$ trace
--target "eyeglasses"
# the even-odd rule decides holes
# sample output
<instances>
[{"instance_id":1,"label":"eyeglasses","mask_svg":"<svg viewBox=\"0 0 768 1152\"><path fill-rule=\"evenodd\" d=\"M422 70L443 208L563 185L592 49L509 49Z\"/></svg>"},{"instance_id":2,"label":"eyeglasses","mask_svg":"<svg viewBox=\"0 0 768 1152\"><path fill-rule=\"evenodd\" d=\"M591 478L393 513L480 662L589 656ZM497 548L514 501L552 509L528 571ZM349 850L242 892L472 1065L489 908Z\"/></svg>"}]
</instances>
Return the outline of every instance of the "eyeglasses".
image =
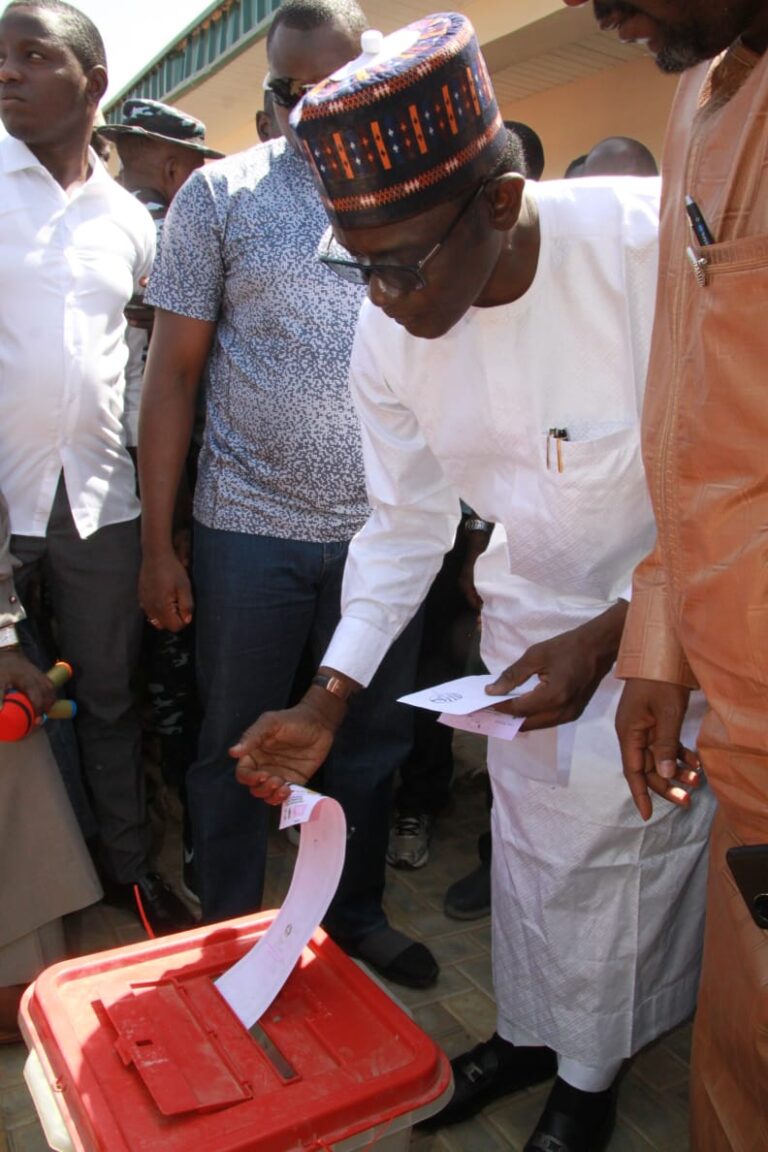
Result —
<instances>
[{"instance_id":1,"label":"eyeglasses","mask_svg":"<svg viewBox=\"0 0 768 1152\"><path fill-rule=\"evenodd\" d=\"M427 286L423 271L427 264L434 259L447 242L460 223L477 201L486 184L482 182L461 209L443 236L424 257L414 264L380 263L363 260L353 260L345 248L339 244L330 228L325 232L318 249L318 260L343 280L358 284L368 285L374 276L384 284L402 293L422 290Z\"/></svg>"},{"instance_id":2,"label":"eyeglasses","mask_svg":"<svg viewBox=\"0 0 768 1152\"><path fill-rule=\"evenodd\" d=\"M305 83L289 78L274 77L268 72L263 82L263 89L271 94L277 104L287 109L293 109L307 92L317 84L315 83Z\"/></svg>"}]
</instances>

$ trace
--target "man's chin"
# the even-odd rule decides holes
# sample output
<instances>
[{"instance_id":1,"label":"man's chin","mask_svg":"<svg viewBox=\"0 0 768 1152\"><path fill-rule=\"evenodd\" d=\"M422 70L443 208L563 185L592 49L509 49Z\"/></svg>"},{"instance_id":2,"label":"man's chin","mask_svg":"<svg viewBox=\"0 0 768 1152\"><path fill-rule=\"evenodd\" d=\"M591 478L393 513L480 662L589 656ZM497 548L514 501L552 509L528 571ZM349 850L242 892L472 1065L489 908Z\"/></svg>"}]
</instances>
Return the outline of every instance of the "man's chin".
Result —
<instances>
[{"instance_id":1,"label":"man's chin","mask_svg":"<svg viewBox=\"0 0 768 1152\"><path fill-rule=\"evenodd\" d=\"M663 73L673 75L680 74L696 66L710 57L687 48L663 47L655 55L655 62L657 66Z\"/></svg>"},{"instance_id":2,"label":"man's chin","mask_svg":"<svg viewBox=\"0 0 768 1152\"><path fill-rule=\"evenodd\" d=\"M395 315L390 315L390 319L401 326L412 336L419 339L432 340L442 337L453 327L453 323L447 322L444 318L433 315L418 317L399 317Z\"/></svg>"}]
</instances>

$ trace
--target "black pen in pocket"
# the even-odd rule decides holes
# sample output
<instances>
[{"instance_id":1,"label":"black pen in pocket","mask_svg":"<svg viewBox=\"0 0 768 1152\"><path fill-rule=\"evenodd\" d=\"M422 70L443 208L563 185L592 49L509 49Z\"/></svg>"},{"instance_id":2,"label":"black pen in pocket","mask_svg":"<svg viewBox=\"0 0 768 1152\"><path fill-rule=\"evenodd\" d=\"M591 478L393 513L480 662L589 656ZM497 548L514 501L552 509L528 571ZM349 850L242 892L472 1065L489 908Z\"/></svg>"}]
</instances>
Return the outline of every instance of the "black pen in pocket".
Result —
<instances>
[{"instance_id":1,"label":"black pen in pocket","mask_svg":"<svg viewBox=\"0 0 768 1152\"><path fill-rule=\"evenodd\" d=\"M700 247L706 247L715 243L714 237L700 208L690 195L685 195L685 208L693 234ZM691 264L698 283L702 287L706 287L706 269L708 262L706 258L697 254L692 247L688 245L686 252Z\"/></svg>"}]
</instances>

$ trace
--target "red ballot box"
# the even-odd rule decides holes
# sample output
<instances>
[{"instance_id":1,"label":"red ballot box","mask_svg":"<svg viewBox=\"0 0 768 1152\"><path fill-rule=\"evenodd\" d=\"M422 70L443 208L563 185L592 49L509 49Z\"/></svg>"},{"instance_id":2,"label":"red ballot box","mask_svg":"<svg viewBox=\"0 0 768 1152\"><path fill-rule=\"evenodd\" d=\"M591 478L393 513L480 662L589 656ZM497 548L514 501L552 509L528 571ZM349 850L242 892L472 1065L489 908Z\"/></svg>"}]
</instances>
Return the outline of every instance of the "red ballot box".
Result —
<instances>
[{"instance_id":1,"label":"red ballot box","mask_svg":"<svg viewBox=\"0 0 768 1152\"><path fill-rule=\"evenodd\" d=\"M30 1052L24 1072L50 1146L62 1152L286 1152L310 1149L344 1152L373 1148L383 1152L405 1152L413 1124L439 1110L452 1094L451 1068L444 1054L408 1015L318 928L278 996L251 1032L246 1031L212 983L264 934L277 913L271 911L54 965L43 973L25 993L20 1023Z\"/></svg>"}]
</instances>

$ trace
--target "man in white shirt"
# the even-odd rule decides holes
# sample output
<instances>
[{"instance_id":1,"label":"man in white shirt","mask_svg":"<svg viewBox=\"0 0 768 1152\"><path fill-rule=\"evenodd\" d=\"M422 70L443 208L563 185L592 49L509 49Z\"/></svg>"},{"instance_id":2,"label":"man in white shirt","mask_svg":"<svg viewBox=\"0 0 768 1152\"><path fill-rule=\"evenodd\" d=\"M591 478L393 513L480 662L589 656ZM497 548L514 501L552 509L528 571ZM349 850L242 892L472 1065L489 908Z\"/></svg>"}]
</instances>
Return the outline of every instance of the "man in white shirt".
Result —
<instances>
[{"instance_id":1,"label":"man in white shirt","mask_svg":"<svg viewBox=\"0 0 768 1152\"><path fill-rule=\"evenodd\" d=\"M466 17L442 12L400 31L307 94L292 121L310 159L335 233L321 244L321 260L340 275L368 283L351 360L351 383L361 421L371 517L349 547L341 619L311 690L293 710L263 715L235 748L239 777L255 794L278 802L292 781L307 780L323 756L350 695L363 684L423 596L456 527L460 495L498 530L476 571L483 607L482 653L500 695L536 675L541 683L501 708L526 719L526 732L512 741L490 738L488 760L493 789L493 957L498 1033L453 1061L456 1095L438 1122L460 1121L497 1097L558 1074L525 1152L596 1152L605 1148L613 1127L616 1078L625 1058L691 1013L695 1000L702 927L706 849L712 802L705 788L693 808L671 807L643 825L626 794L612 726L618 686L610 674L621 636L633 563L654 537L639 445L639 421L653 311L659 185L654 181L525 184L499 115L484 63ZM694 767L683 768L686 785L699 782Z\"/></svg>"},{"instance_id":2,"label":"man in white shirt","mask_svg":"<svg viewBox=\"0 0 768 1152\"><path fill-rule=\"evenodd\" d=\"M83 770L93 796L105 878L127 902L137 895L155 931L166 931L191 921L183 906L148 866L148 832L138 718L131 681L138 661L141 621L136 590L139 561L139 507L122 425L125 391L124 306L152 267L155 229L146 210L113 182L89 146L96 109L108 83L103 42L91 20L61 0L17 0L6 7L0 22L0 116L9 135L0 142L0 263L8 271L0 288L0 383L3 418L0 424L0 481L10 509L13 551L21 564L17 579L21 595L39 572L49 581L60 649L75 669L74 689L79 705L77 728Z\"/></svg>"}]
</instances>

